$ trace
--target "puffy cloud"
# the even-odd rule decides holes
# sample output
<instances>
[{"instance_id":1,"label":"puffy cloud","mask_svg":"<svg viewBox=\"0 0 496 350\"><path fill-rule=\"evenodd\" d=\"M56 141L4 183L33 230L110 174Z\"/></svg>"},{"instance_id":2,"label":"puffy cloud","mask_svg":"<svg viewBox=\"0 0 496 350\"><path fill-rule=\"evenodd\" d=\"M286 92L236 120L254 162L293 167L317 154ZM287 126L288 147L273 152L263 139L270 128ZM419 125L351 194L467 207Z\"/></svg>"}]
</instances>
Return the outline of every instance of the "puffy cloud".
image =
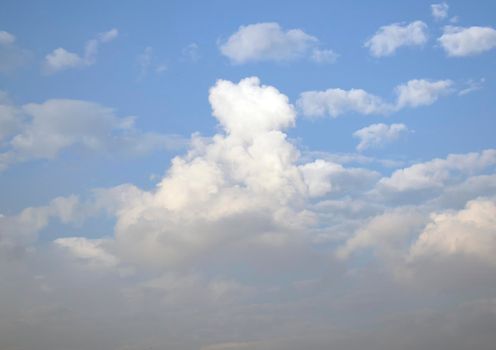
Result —
<instances>
[{"instance_id":1,"label":"puffy cloud","mask_svg":"<svg viewBox=\"0 0 496 350\"><path fill-rule=\"evenodd\" d=\"M443 2L444 3L432 4L431 5L431 13L435 20L441 20L445 19L448 15L449 6L447 3Z\"/></svg>"},{"instance_id":2,"label":"puffy cloud","mask_svg":"<svg viewBox=\"0 0 496 350\"><path fill-rule=\"evenodd\" d=\"M0 122L12 126L5 131L3 136L6 146L6 150L0 154L0 169L5 168L13 163L35 159L50 159L56 157L61 150L77 145L93 151L108 151L141 154L157 149L168 149L181 147L184 142L179 136L170 136L154 133L144 133L134 127L134 117L119 118L115 115L114 110L88 101L61 99L53 99L40 104L36 103L29 103L19 108L11 105L0 105L0 110L7 112L1 116Z\"/></svg>"},{"instance_id":3,"label":"puffy cloud","mask_svg":"<svg viewBox=\"0 0 496 350\"><path fill-rule=\"evenodd\" d=\"M126 201L116 201L109 199L117 214L116 243L119 252L126 260L142 263L172 266L199 258L213 249L222 250L223 246L240 243L268 246L292 244L294 232L313 225L315 217L306 207L305 202L312 197L324 196L334 190L332 183L337 182L337 190L344 188L351 179L363 179L377 174L346 168L340 165L321 160L299 165L299 152L287 139L282 130L295 124L295 112L287 97L273 87L262 85L257 77L243 79L238 83L220 80L210 90L209 98L214 116L224 131L210 138L194 136L188 153L184 156L174 158L170 169L154 191L143 191L124 187L113 192L110 197L125 197Z\"/></svg>"},{"instance_id":4,"label":"puffy cloud","mask_svg":"<svg viewBox=\"0 0 496 350\"><path fill-rule=\"evenodd\" d=\"M360 139L360 141L356 148L358 151L362 151L368 148L373 147L379 147L396 140L404 133L409 129L403 124L394 124L388 125L380 123L378 124L373 124L358 130L353 133L353 136Z\"/></svg>"},{"instance_id":5,"label":"puffy cloud","mask_svg":"<svg viewBox=\"0 0 496 350\"><path fill-rule=\"evenodd\" d=\"M465 208L459 211L451 211L432 214L431 218L432 222L427 225L416 241L412 246L410 252L410 259L414 260L429 257L433 257L437 258L446 256L457 255L474 259L480 260L486 263L496 266L496 258L494 254L496 250L496 201L483 198L478 198L467 203Z\"/></svg>"},{"instance_id":6,"label":"puffy cloud","mask_svg":"<svg viewBox=\"0 0 496 350\"><path fill-rule=\"evenodd\" d=\"M385 101L380 97L361 89L355 89L345 90L338 88L333 88L323 91L307 91L300 94L297 104L304 115L310 117L321 117L327 115L334 117L351 112L368 115L369 114L384 115L396 112L406 107L418 107L432 104L440 97L453 92L451 80L446 80L432 81L424 79L413 79L404 84L401 84L395 87L396 99L395 103L390 103Z\"/></svg>"},{"instance_id":7,"label":"puffy cloud","mask_svg":"<svg viewBox=\"0 0 496 350\"><path fill-rule=\"evenodd\" d=\"M420 46L426 43L428 39L427 26L423 21L415 21L408 24L401 24L397 23L381 27L369 40L365 42L364 46L369 49L370 54L376 57L380 57L392 55L398 49L402 47L413 46Z\"/></svg>"},{"instance_id":8,"label":"puffy cloud","mask_svg":"<svg viewBox=\"0 0 496 350\"><path fill-rule=\"evenodd\" d=\"M393 110L393 107L385 102L379 97L369 93L361 89L344 90L339 88L334 88L323 91L308 91L301 93L298 102L298 107L302 110L304 115L314 117L320 117L328 114L332 117L336 117L342 114L352 112L363 114L386 114Z\"/></svg>"},{"instance_id":9,"label":"puffy cloud","mask_svg":"<svg viewBox=\"0 0 496 350\"><path fill-rule=\"evenodd\" d=\"M109 31L98 34L96 39L91 39L86 43L83 56L70 52L63 48L58 48L46 55L42 67L45 74L52 74L64 70L74 68L79 68L92 65L96 62L96 58L98 51L100 45L107 43L115 39L118 35L118 30L114 28Z\"/></svg>"},{"instance_id":10,"label":"puffy cloud","mask_svg":"<svg viewBox=\"0 0 496 350\"><path fill-rule=\"evenodd\" d=\"M491 27L484 27L476 26L468 27L445 26L443 35L437 39L438 40L448 56L459 57L477 55L490 50L496 47L496 30Z\"/></svg>"},{"instance_id":11,"label":"puffy cloud","mask_svg":"<svg viewBox=\"0 0 496 350\"><path fill-rule=\"evenodd\" d=\"M454 83L450 80L431 81L420 79L409 80L406 84L399 85L395 89L397 96L396 109L401 109L405 107L415 107L429 105L433 104L440 96L446 95L452 92L451 88Z\"/></svg>"},{"instance_id":12,"label":"puffy cloud","mask_svg":"<svg viewBox=\"0 0 496 350\"><path fill-rule=\"evenodd\" d=\"M220 46L221 53L230 59L233 63L238 64L260 61L285 61L294 60L306 56L310 56L310 58L317 62L334 62L335 58L335 54L330 50L322 50L317 47L318 43L318 39L306 33L300 29L283 30L278 23L258 23L241 27L224 42Z\"/></svg>"},{"instance_id":13,"label":"puffy cloud","mask_svg":"<svg viewBox=\"0 0 496 350\"><path fill-rule=\"evenodd\" d=\"M492 149L488 149L479 153L457 154L452 154L444 159L436 159L423 163L418 163L406 168L397 170L389 177L385 177L379 181L379 186L391 191L410 191L426 189L438 188L443 186L457 174L455 173L468 174L475 173L485 169L490 168L496 164L496 150Z\"/></svg>"}]
</instances>

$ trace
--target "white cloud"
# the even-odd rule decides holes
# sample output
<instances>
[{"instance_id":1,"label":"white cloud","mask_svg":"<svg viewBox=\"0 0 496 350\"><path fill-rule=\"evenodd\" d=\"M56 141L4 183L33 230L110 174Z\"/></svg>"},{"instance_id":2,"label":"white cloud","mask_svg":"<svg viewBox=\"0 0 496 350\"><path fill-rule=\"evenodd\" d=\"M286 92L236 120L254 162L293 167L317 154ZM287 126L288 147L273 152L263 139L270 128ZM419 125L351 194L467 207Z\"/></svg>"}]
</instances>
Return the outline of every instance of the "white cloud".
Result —
<instances>
[{"instance_id":1,"label":"white cloud","mask_svg":"<svg viewBox=\"0 0 496 350\"><path fill-rule=\"evenodd\" d=\"M368 148L375 147L380 147L388 143L392 142L396 140L403 134L409 130L404 124L394 124L388 125L380 123L378 124L373 124L358 130L353 133L353 136L360 139L360 141L356 148L358 151L362 151Z\"/></svg>"},{"instance_id":2,"label":"white cloud","mask_svg":"<svg viewBox=\"0 0 496 350\"><path fill-rule=\"evenodd\" d=\"M383 186L385 189L393 191L415 191L425 189L439 188L443 186L458 173L467 174L474 173L490 167L496 164L496 150L490 149L479 153L457 154L450 154L446 159L436 159L423 163L418 163L406 168L397 170L389 177L385 177L379 181L379 186Z\"/></svg>"},{"instance_id":3,"label":"white cloud","mask_svg":"<svg viewBox=\"0 0 496 350\"><path fill-rule=\"evenodd\" d=\"M221 53L230 59L233 63L238 64L260 61L289 61L308 56L315 61L320 63L329 62L334 62L336 55L330 50L322 50L317 47L319 42L317 38L309 35L300 29L283 30L278 23L258 23L241 27L224 42L220 46Z\"/></svg>"},{"instance_id":4,"label":"white cloud","mask_svg":"<svg viewBox=\"0 0 496 350\"><path fill-rule=\"evenodd\" d=\"M45 60L45 65L48 72L56 72L65 69L80 67L85 65L85 60L78 55L70 52L62 48L57 48L50 54L46 55Z\"/></svg>"},{"instance_id":5,"label":"white cloud","mask_svg":"<svg viewBox=\"0 0 496 350\"><path fill-rule=\"evenodd\" d=\"M295 121L295 112L287 97L273 87L261 85L257 77L242 79L238 84L220 79L210 91L209 99L214 114L224 131L210 138L193 137L191 149L185 156L174 158L166 176L159 183L156 190L151 192L123 189L111 195L120 197L122 192L127 193L125 202L119 202L117 212L116 240L121 254L131 261L152 264L175 265L206 254L212 249L221 250L224 245L242 241L245 245L284 246L293 240L291 232L313 223L314 215L305 209L304 203L307 198L322 196L334 190L331 183L335 180L343 187L347 182L339 177L362 178L370 175L346 169L340 165L321 160L306 164L298 164L299 152L287 139L282 130L293 125Z\"/></svg>"},{"instance_id":6,"label":"white cloud","mask_svg":"<svg viewBox=\"0 0 496 350\"><path fill-rule=\"evenodd\" d=\"M443 2L444 3L432 4L431 5L431 12L433 17L437 20L441 20L445 19L448 15L449 6L447 3Z\"/></svg>"},{"instance_id":7,"label":"white cloud","mask_svg":"<svg viewBox=\"0 0 496 350\"><path fill-rule=\"evenodd\" d=\"M361 89L355 89L345 90L338 88L334 88L323 91L308 91L301 93L297 103L305 116L314 117L321 117L327 115L332 117L336 117L342 114L353 112L363 114L385 114L389 113L393 110L393 106L385 102L379 97L369 93Z\"/></svg>"},{"instance_id":8,"label":"white cloud","mask_svg":"<svg viewBox=\"0 0 496 350\"><path fill-rule=\"evenodd\" d=\"M118 260L114 255L110 254L105 246L110 241L103 239L89 239L82 237L68 237L64 238L59 238L54 241L54 244L66 250L73 256L88 263L92 267L98 268L99 267L105 267L109 268L114 267L118 264Z\"/></svg>"},{"instance_id":9,"label":"white cloud","mask_svg":"<svg viewBox=\"0 0 496 350\"><path fill-rule=\"evenodd\" d=\"M9 45L14 43L16 39L14 35L6 31L0 31L0 45Z\"/></svg>"},{"instance_id":10,"label":"white cloud","mask_svg":"<svg viewBox=\"0 0 496 350\"><path fill-rule=\"evenodd\" d=\"M77 145L92 151L105 152L121 152L135 154L147 153L152 150L178 148L185 142L179 137L164 135L156 133L144 133L134 127L134 117L119 118L115 115L113 109L105 107L95 103L79 100L59 99L52 99L40 104L34 103L27 104L19 108L9 105L0 105L0 109L8 112L0 121L11 126L11 130L3 136L6 146L4 153L0 153L0 169L5 168L13 163L35 159L51 159L57 156L61 150Z\"/></svg>"},{"instance_id":11,"label":"white cloud","mask_svg":"<svg viewBox=\"0 0 496 350\"><path fill-rule=\"evenodd\" d=\"M407 82L407 83L396 86L394 90L397 96L395 103L390 103L385 101L380 97L361 89L355 89L345 90L338 88L333 88L323 91L307 91L300 94L297 104L303 114L308 117L321 117L327 115L333 117L337 117L343 114L350 113L385 115L398 111L406 107L418 107L432 104L440 97L453 92L451 88L453 84L451 80L445 80L433 81L422 79L415 79Z\"/></svg>"},{"instance_id":12,"label":"white cloud","mask_svg":"<svg viewBox=\"0 0 496 350\"><path fill-rule=\"evenodd\" d=\"M439 97L449 94L452 90L451 88L454 83L450 80L431 81L420 79L409 80L406 84L399 85L395 88L395 92L397 95L396 109L398 110L407 107L414 107L430 105L434 103Z\"/></svg>"},{"instance_id":13,"label":"white cloud","mask_svg":"<svg viewBox=\"0 0 496 350\"><path fill-rule=\"evenodd\" d=\"M47 74L52 74L64 70L74 68L80 68L92 65L96 62L96 57L98 53L99 46L115 39L118 35L118 30L114 28L112 30L98 34L96 39L89 40L85 45L84 54L81 56L75 53L70 52L63 48L58 48L45 56L45 59L42 65L43 72Z\"/></svg>"},{"instance_id":14,"label":"white cloud","mask_svg":"<svg viewBox=\"0 0 496 350\"><path fill-rule=\"evenodd\" d=\"M435 258L457 255L464 257L473 258L496 266L496 257L494 253L496 249L496 204L494 200L481 198L469 201L466 205L465 208L459 211L451 211L432 214L430 222L425 228L411 248L409 258L412 260L420 259L428 257Z\"/></svg>"},{"instance_id":15,"label":"white cloud","mask_svg":"<svg viewBox=\"0 0 496 350\"><path fill-rule=\"evenodd\" d=\"M468 27L445 26L443 35L437 39L438 40L448 56L459 57L477 55L490 50L496 47L496 30L491 27L484 27L476 26Z\"/></svg>"},{"instance_id":16,"label":"white cloud","mask_svg":"<svg viewBox=\"0 0 496 350\"><path fill-rule=\"evenodd\" d=\"M402 47L415 46L420 46L426 43L428 39L427 26L423 21L415 21L408 24L401 24L397 23L381 27L374 35L374 36L365 42L364 46L368 48L370 52L370 54L376 57L380 57L392 55L398 49Z\"/></svg>"}]
</instances>

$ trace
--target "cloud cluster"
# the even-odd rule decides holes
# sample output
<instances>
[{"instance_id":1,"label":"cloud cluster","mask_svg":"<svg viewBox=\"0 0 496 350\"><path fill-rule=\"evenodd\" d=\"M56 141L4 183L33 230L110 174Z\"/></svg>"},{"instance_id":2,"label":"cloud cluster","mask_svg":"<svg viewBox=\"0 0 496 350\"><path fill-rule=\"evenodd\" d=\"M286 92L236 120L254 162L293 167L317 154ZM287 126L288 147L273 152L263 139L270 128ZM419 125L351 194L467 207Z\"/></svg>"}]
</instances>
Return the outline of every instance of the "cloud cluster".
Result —
<instances>
[{"instance_id":1,"label":"cloud cluster","mask_svg":"<svg viewBox=\"0 0 496 350\"><path fill-rule=\"evenodd\" d=\"M114 28L108 31L98 34L96 38L90 40L85 44L84 53L82 56L62 48L57 48L45 56L45 59L42 65L43 72L47 74L52 74L61 71L73 68L79 68L92 65L96 62L96 59L100 45L105 44L117 38L118 34L118 30Z\"/></svg>"},{"instance_id":2,"label":"cloud cluster","mask_svg":"<svg viewBox=\"0 0 496 350\"><path fill-rule=\"evenodd\" d=\"M283 30L279 24L271 22L272 23L260 23L242 26L224 42L220 44L220 50L222 54L230 59L232 63L239 64L261 61L289 61L307 57L318 63L331 63L335 61L337 56L332 50L319 48L319 40L300 29Z\"/></svg>"},{"instance_id":3,"label":"cloud cluster","mask_svg":"<svg viewBox=\"0 0 496 350\"><path fill-rule=\"evenodd\" d=\"M333 117L337 117L343 114L350 113L381 115L386 115L400 110L407 107L415 108L416 107L429 105L433 103L442 96L447 95L452 92L453 81L449 80L443 80L433 81L422 79L414 79L402 84L396 86L394 90L396 97L395 103L390 103L385 101L380 97L370 93L362 89L355 89L345 90L338 88L333 88L323 91L308 91L301 93L297 102L298 106L304 115L308 117L321 117L327 115Z\"/></svg>"},{"instance_id":4,"label":"cloud cluster","mask_svg":"<svg viewBox=\"0 0 496 350\"><path fill-rule=\"evenodd\" d=\"M402 47L417 46L421 46L426 43L428 39L427 26L423 21L415 21L408 24L404 24L396 23L381 27L370 39L365 42L364 46L369 49L370 55L377 57L389 56L395 53L397 49Z\"/></svg>"},{"instance_id":5,"label":"cloud cluster","mask_svg":"<svg viewBox=\"0 0 496 350\"><path fill-rule=\"evenodd\" d=\"M274 349L297 350L304 347L325 348L331 343L344 350L367 348L380 350L434 348L465 349L476 343L479 349L490 350L494 343L494 333L485 331L496 324L496 305L493 294L495 265L496 150L457 154L413 164L398 165L382 174L367 168L348 168L343 157L321 154L303 155L284 132L296 124L296 111L284 94L252 76L236 83L221 79L210 89L209 100L220 130L210 137L193 135L188 152L175 158L155 188L146 190L130 184L94 190L85 201L73 196L57 198L44 206L23 209L19 214L0 216L0 275L5 283L0 284L0 346L42 350L72 348L140 349L170 347L176 349ZM127 118L116 118L112 111L101 106L70 100L55 106L53 100L23 108L44 127L33 120L22 134L42 135L56 128L45 124L53 120L57 130L55 140L71 134L86 148L100 147L100 138L92 139L93 132L73 133L73 119L65 125L53 110L63 106L73 113L74 104L93 114L91 125L105 122L110 133L131 127ZM104 214L115 219L114 231L82 236L85 220ZM363 128L362 139L372 145L405 129L394 125ZM404 84L404 105L428 103L430 99L410 91L423 84ZM58 222L49 239L41 233ZM56 148L38 145L39 150L55 152ZM90 127L81 121L74 128L85 130ZM72 225L83 225L83 230L72 233Z\"/></svg>"}]
</instances>

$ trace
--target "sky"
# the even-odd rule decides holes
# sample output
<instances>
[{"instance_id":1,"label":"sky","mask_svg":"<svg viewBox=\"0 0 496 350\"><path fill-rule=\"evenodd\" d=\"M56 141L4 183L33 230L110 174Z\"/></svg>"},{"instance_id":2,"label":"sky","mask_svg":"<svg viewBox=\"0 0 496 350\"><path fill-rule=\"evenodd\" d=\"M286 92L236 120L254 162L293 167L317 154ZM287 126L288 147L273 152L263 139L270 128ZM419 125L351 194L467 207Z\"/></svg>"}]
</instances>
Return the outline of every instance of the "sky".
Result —
<instances>
[{"instance_id":1,"label":"sky","mask_svg":"<svg viewBox=\"0 0 496 350\"><path fill-rule=\"evenodd\" d=\"M0 6L0 349L14 350L149 350L153 349L244 350L300 350L493 349L496 339L496 215L496 99L496 4L492 1L366 1L86 1L82 2L2 0Z\"/></svg>"}]
</instances>

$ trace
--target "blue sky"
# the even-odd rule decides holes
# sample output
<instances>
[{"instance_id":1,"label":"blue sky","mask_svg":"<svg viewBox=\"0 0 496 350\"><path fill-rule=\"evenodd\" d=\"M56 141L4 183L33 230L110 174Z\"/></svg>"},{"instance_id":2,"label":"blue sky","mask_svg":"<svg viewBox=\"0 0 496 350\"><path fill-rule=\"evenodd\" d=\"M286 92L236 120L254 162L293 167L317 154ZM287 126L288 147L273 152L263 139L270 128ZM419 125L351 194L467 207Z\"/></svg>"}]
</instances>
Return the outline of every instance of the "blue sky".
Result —
<instances>
[{"instance_id":1,"label":"blue sky","mask_svg":"<svg viewBox=\"0 0 496 350\"><path fill-rule=\"evenodd\" d=\"M0 318L0 347L16 349L82 349L84 337L92 338L93 346L109 349L194 348L206 350L327 348L334 343L345 349L358 349L368 344L379 349L444 347L489 349L495 340L494 283L486 280L495 273L496 234L495 111L496 5L490 1L409 2L325 1L169 1L45 2L5 0L0 11L0 213L0 277L13 283L0 289L0 305L8 310ZM460 338L448 335L444 329L428 330L432 317L455 326ZM121 311L122 325L114 327L116 309ZM177 324L170 316L178 307ZM91 305L85 311L81 299ZM109 327L107 336L98 332Z\"/></svg>"}]
</instances>

